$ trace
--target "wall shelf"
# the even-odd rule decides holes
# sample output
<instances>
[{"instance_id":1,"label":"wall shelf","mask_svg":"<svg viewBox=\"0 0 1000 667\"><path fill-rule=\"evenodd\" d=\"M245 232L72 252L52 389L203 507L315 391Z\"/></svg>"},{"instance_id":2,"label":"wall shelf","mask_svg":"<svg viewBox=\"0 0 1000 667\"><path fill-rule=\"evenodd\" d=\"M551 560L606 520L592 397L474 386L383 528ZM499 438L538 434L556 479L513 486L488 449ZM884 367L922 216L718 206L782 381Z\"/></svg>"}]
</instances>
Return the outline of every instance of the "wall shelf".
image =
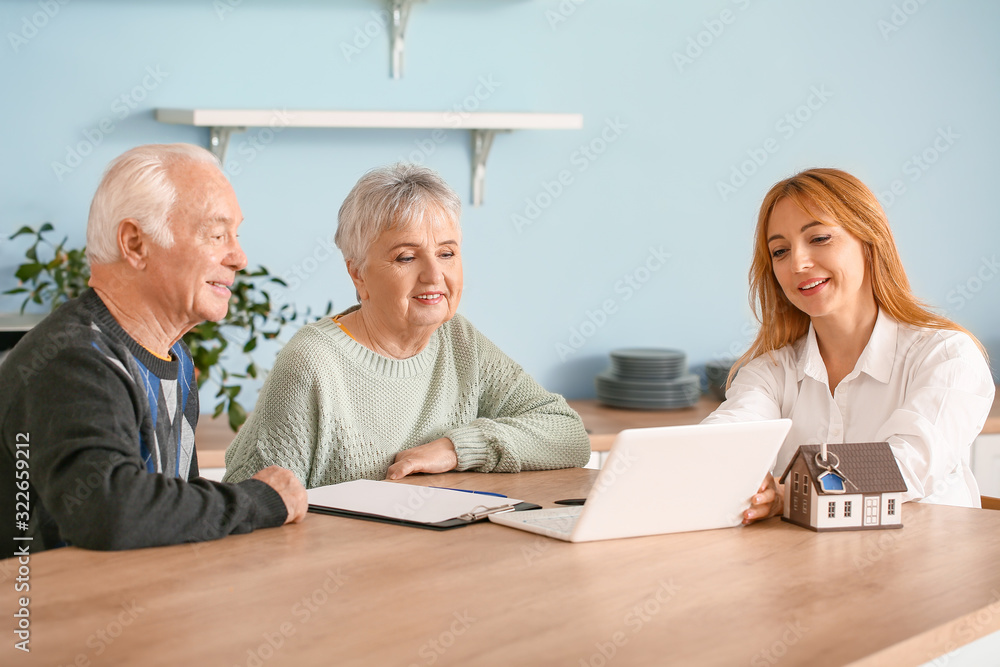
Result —
<instances>
[{"instance_id":1,"label":"wall shelf","mask_svg":"<svg viewBox=\"0 0 1000 667\"><path fill-rule=\"evenodd\" d=\"M518 130L556 130L583 129L583 115L577 114L495 112L413 111L256 110L163 109L156 109L155 118L160 122L210 128L209 149L224 163L227 150L234 132L244 132L248 127L382 129L415 129L470 130L473 152L472 163L473 205L482 205L485 182L486 162L496 133Z\"/></svg>"},{"instance_id":2,"label":"wall shelf","mask_svg":"<svg viewBox=\"0 0 1000 667\"><path fill-rule=\"evenodd\" d=\"M391 75L394 80L402 78L405 42L405 33L408 23L413 0L389 0L389 10L392 23L391 34Z\"/></svg>"}]
</instances>

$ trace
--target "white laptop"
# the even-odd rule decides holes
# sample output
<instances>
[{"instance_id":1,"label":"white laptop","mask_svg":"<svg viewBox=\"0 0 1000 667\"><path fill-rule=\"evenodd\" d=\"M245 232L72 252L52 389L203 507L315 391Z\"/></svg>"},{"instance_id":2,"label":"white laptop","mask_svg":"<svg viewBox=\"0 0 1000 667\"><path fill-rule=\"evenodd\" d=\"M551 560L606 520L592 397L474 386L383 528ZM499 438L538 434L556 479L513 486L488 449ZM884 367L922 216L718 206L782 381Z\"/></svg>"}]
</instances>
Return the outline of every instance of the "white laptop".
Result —
<instances>
[{"instance_id":1,"label":"white laptop","mask_svg":"<svg viewBox=\"0 0 1000 667\"><path fill-rule=\"evenodd\" d=\"M743 512L773 464L792 423L789 419L752 422L630 429L619 434L583 506L563 507L490 515L491 522L571 542L581 542L731 527L741 524Z\"/></svg>"}]
</instances>

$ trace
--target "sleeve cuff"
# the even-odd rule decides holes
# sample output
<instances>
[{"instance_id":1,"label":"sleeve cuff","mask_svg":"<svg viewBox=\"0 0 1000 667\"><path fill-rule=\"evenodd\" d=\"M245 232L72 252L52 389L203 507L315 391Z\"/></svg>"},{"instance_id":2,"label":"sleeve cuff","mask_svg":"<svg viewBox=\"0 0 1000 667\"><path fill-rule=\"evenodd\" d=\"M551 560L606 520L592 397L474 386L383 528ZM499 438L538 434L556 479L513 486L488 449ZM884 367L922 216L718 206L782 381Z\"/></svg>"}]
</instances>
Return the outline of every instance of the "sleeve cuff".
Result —
<instances>
[{"instance_id":1,"label":"sleeve cuff","mask_svg":"<svg viewBox=\"0 0 1000 667\"><path fill-rule=\"evenodd\" d=\"M246 492L254 501L255 512L253 518L253 529L272 527L283 525L288 516L285 504L278 492L262 481L257 479L247 479L236 485Z\"/></svg>"},{"instance_id":2,"label":"sleeve cuff","mask_svg":"<svg viewBox=\"0 0 1000 667\"><path fill-rule=\"evenodd\" d=\"M488 444L480 428L473 425L467 425L456 428L445 433L444 436L450 439L454 445L458 462L455 471L465 471L474 469L487 464L489 451Z\"/></svg>"}]
</instances>

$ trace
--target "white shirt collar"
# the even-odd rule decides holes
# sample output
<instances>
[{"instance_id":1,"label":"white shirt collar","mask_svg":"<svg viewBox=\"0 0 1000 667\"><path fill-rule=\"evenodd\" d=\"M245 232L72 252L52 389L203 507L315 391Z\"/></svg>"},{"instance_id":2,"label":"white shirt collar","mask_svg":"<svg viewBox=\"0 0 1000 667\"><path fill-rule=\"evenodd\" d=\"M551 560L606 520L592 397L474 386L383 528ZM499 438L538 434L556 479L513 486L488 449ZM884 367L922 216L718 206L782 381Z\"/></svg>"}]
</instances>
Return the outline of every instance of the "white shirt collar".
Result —
<instances>
[{"instance_id":1,"label":"white shirt collar","mask_svg":"<svg viewBox=\"0 0 1000 667\"><path fill-rule=\"evenodd\" d=\"M899 323L880 309L870 338L855 368L867 374L876 381L887 384L890 380L896 352Z\"/></svg>"},{"instance_id":2,"label":"white shirt collar","mask_svg":"<svg viewBox=\"0 0 1000 667\"><path fill-rule=\"evenodd\" d=\"M862 371L875 380L884 384L889 383L896 351L899 324L880 309L870 338L853 371L844 380L850 380ZM811 322L798 356L797 363L797 377L800 382L806 375L824 384L828 384L828 377L826 367L819 350L813 326Z\"/></svg>"}]
</instances>

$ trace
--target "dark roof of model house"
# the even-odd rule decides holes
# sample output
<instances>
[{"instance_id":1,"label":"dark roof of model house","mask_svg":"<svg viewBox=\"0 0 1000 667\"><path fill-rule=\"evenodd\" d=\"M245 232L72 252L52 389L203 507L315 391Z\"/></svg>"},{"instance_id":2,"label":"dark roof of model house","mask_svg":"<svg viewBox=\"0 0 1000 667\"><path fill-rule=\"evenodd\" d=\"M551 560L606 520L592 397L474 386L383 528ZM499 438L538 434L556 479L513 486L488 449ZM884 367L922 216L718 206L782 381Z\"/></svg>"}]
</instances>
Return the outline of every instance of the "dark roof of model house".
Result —
<instances>
[{"instance_id":1,"label":"dark roof of model house","mask_svg":"<svg viewBox=\"0 0 1000 667\"><path fill-rule=\"evenodd\" d=\"M844 494L905 492L907 488L888 442L874 442L872 443L849 443L827 444L828 452L837 456L829 458L832 465L839 458L839 465L834 471L839 470L848 481L844 483ZM824 495L826 491L819 481L820 476L827 470L817 462L817 455L821 449L821 445L802 445L792 458L780 479L783 484L797 458L802 457L810 474L811 481L819 495Z\"/></svg>"}]
</instances>

